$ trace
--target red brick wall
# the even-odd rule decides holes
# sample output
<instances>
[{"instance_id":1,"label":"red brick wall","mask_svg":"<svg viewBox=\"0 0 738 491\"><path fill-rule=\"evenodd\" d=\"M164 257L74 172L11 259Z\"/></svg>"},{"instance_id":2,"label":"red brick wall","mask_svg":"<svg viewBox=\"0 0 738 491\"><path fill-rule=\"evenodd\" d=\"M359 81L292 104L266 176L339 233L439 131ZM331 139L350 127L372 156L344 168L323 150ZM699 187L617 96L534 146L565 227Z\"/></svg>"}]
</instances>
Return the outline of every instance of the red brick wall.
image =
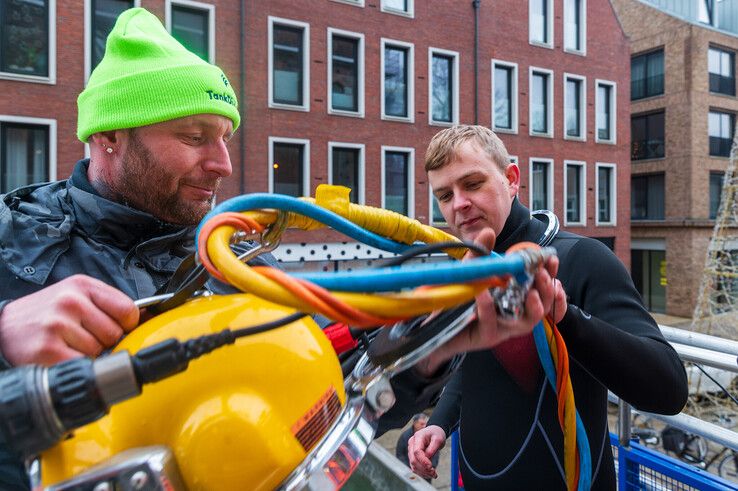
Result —
<instances>
[{"instance_id":1,"label":"red brick wall","mask_svg":"<svg viewBox=\"0 0 738 491\"><path fill-rule=\"evenodd\" d=\"M460 52L460 122L474 123L474 11L470 3L456 0L415 1L414 18L410 19L380 11L380 0L366 0L364 8L329 0L302 2L275 0L268 2L250 0L246 1L246 94L242 128L230 146L235 175L224 186L223 198L237 194L242 182L246 192L267 191L269 136L310 139L310 190L327 180L328 141L365 143L366 181L366 204L380 206L381 145L415 147L415 217L428 223L428 187L423 168L424 151L428 141L441 127L428 125L428 47ZM576 232L594 236L616 236L616 252L627 265L630 245L629 192L629 47L608 0L587 0L587 55L581 56L563 52L563 0L554 0L554 50L533 46L528 43L528 9L525 0L489 0L481 3L479 15L480 37L479 64L479 124L490 125L491 58L518 63L519 125L518 135L501 135L511 154L519 157L522 179L521 200L528 203L529 156L554 158L554 202L556 214L563 216L563 159L587 161L587 227L571 228ZM83 2L57 2L57 85L0 80L0 115L19 115L58 119L58 178L66 177L83 153L83 145L76 140L76 98L84 83L84 21ZM310 113L268 108L267 71L268 57L267 34L269 14L310 24ZM363 33L365 46L365 115L362 119L327 114L327 27ZM414 44L415 123L388 122L380 119L380 39L384 37ZM528 66L553 69L554 103L554 139L528 136ZM235 88L239 88L239 0L217 0L216 4L216 62L225 70ZM586 76L587 142L563 140L563 72ZM595 78L617 82L617 146L595 144ZM617 163L617 227L595 227L595 162ZM164 18L164 0L142 0L142 5ZM325 241L327 236L292 234L286 239ZM245 176L241 177L240 147L245 139Z\"/></svg>"}]
</instances>

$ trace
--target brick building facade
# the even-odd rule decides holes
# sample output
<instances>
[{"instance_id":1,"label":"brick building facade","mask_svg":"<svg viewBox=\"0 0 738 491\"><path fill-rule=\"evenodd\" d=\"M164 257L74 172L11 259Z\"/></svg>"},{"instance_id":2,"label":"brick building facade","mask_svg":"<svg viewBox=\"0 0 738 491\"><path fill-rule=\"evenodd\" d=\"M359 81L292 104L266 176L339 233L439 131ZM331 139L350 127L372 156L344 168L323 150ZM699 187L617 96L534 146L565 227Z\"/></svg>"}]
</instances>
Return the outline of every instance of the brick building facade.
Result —
<instances>
[{"instance_id":1,"label":"brick building facade","mask_svg":"<svg viewBox=\"0 0 738 491\"><path fill-rule=\"evenodd\" d=\"M632 262L634 279L648 307L671 314L691 317L698 296L707 249L719 203L723 175L726 170L738 106L735 79L735 57L738 50L738 36L671 15L636 0L613 0L613 5L631 42L633 70L633 86L631 107L633 131L632 166Z\"/></svg>"},{"instance_id":2,"label":"brick building facade","mask_svg":"<svg viewBox=\"0 0 738 491\"><path fill-rule=\"evenodd\" d=\"M0 21L13 28L14 38L6 35L0 57L0 125L3 146L0 170L4 193L11 184L23 184L20 168L27 168L26 181L66 177L86 149L76 138L76 95L82 90L105 31L116 15L110 4L143 6L156 13L187 46L222 67L241 96L243 124L230 146L235 175L224 183L220 200L244 192L270 191L313 195L318 184L329 182L352 183L357 202L399 210L425 223L443 226L433 205L423 167L424 149L434 133L454 123L478 123L495 128L521 167L523 204L554 210L567 230L599 238L612 247L627 266L630 261L630 196L628 43L608 0L489 0L480 2L393 0L314 0L306 2L246 0L243 12L238 1L143 0L96 2L6 0L3 4ZM291 232L284 240L294 245L292 259L349 257L340 235ZM31 9L48 20L47 57L32 65L9 61L9 54L33 36L44 38L43 21L30 27L11 15L13 9ZM300 246L301 242L328 242L326 250ZM46 152L46 169L28 155ZM478 24L478 43L475 50L475 16ZM30 150L23 154L18 139ZM371 250L359 258L373 257Z\"/></svg>"}]
</instances>

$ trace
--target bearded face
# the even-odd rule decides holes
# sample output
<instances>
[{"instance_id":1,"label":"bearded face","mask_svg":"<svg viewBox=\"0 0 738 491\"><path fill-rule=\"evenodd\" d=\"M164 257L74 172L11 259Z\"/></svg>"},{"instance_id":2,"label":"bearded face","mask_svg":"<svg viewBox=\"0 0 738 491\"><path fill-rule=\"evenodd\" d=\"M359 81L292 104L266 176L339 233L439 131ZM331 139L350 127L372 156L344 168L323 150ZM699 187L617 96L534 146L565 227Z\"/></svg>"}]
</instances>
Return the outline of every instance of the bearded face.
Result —
<instances>
[{"instance_id":1,"label":"bearded face","mask_svg":"<svg viewBox=\"0 0 738 491\"><path fill-rule=\"evenodd\" d=\"M197 169L184 174L175 172L177 166L159 159L139 138L136 131L132 129L126 151L122 158L121 167L118 178L110 187L118 199L138 209L149 213L166 222L185 225L196 225L211 208L217 190L222 179L217 174L213 173L198 176ZM193 186L201 192L192 191Z\"/></svg>"}]
</instances>

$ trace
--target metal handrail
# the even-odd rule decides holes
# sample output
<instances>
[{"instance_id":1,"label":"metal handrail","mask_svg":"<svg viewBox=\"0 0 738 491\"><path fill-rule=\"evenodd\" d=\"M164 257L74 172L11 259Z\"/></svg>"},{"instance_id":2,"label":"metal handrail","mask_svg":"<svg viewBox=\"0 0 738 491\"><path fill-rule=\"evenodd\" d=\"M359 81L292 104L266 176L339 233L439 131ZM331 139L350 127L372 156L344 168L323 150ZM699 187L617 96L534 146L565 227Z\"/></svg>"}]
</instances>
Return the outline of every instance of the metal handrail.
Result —
<instances>
[{"instance_id":1,"label":"metal handrail","mask_svg":"<svg viewBox=\"0 0 738 491\"><path fill-rule=\"evenodd\" d=\"M738 373L738 342L709 335L689 331L668 326L658 325L665 337L675 349L682 360L725 370L734 373ZM662 421L681 430L701 436L738 452L738 433L713 423L708 422L687 414L682 413L673 416L650 413L631 408L629 404L610 392L607 397L611 401L619 404L618 423L618 435L621 445L627 446L631 438L631 431L630 418L631 411Z\"/></svg>"},{"instance_id":2,"label":"metal handrail","mask_svg":"<svg viewBox=\"0 0 738 491\"><path fill-rule=\"evenodd\" d=\"M709 335L663 325L659 325L660 330L666 339L672 343L677 343L694 347L706 349L738 356L738 341L731 340Z\"/></svg>"}]
</instances>

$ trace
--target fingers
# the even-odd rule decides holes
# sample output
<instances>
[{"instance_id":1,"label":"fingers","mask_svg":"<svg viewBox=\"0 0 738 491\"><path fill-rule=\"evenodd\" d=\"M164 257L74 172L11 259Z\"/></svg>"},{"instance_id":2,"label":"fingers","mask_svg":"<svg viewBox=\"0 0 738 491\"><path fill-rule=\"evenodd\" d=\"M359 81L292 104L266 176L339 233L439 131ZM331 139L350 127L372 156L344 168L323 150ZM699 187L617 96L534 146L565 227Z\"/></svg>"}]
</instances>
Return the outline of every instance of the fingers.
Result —
<instances>
[{"instance_id":1,"label":"fingers","mask_svg":"<svg viewBox=\"0 0 738 491\"><path fill-rule=\"evenodd\" d=\"M425 478L437 478L437 474L431 460L437 451L444 446L446 438L445 433L440 427L432 425L416 432L410 439L408 443L408 455L411 469L417 474Z\"/></svg>"},{"instance_id":2,"label":"fingers","mask_svg":"<svg viewBox=\"0 0 738 491\"><path fill-rule=\"evenodd\" d=\"M99 309L105 313L126 332L129 332L138 325L139 317L139 310L135 305L132 299L120 291L96 279L90 278L91 283L89 286L89 290L91 300Z\"/></svg>"},{"instance_id":3,"label":"fingers","mask_svg":"<svg viewBox=\"0 0 738 491\"><path fill-rule=\"evenodd\" d=\"M558 279L554 279L554 301L551 314L556 324L560 323L566 313L568 306L567 296L562 284Z\"/></svg>"},{"instance_id":4,"label":"fingers","mask_svg":"<svg viewBox=\"0 0 738 491\"><path fill-rule=\"evenodd\" d=\"M83 355L96 356L105 348L113 346L123 334L137 326L139 312L132 300L121 292L97 280L81 275L76 275L34 293L10 302L0 314L0 349L10 363L14 365L34 363L48 364Z\"/></svg>"},{"instance_id":5,"label":"fingers","mask_svg":"<svg viewBox=\"0 0 738 491\"><path fill-rule=\"evenodd\" d=\"M62 339L70 349L76 352L76 356L83 355L95 357L102 352L103 346L93 334L77 325L68 324L59 329Z\"/></svg>"}]
</instances>

